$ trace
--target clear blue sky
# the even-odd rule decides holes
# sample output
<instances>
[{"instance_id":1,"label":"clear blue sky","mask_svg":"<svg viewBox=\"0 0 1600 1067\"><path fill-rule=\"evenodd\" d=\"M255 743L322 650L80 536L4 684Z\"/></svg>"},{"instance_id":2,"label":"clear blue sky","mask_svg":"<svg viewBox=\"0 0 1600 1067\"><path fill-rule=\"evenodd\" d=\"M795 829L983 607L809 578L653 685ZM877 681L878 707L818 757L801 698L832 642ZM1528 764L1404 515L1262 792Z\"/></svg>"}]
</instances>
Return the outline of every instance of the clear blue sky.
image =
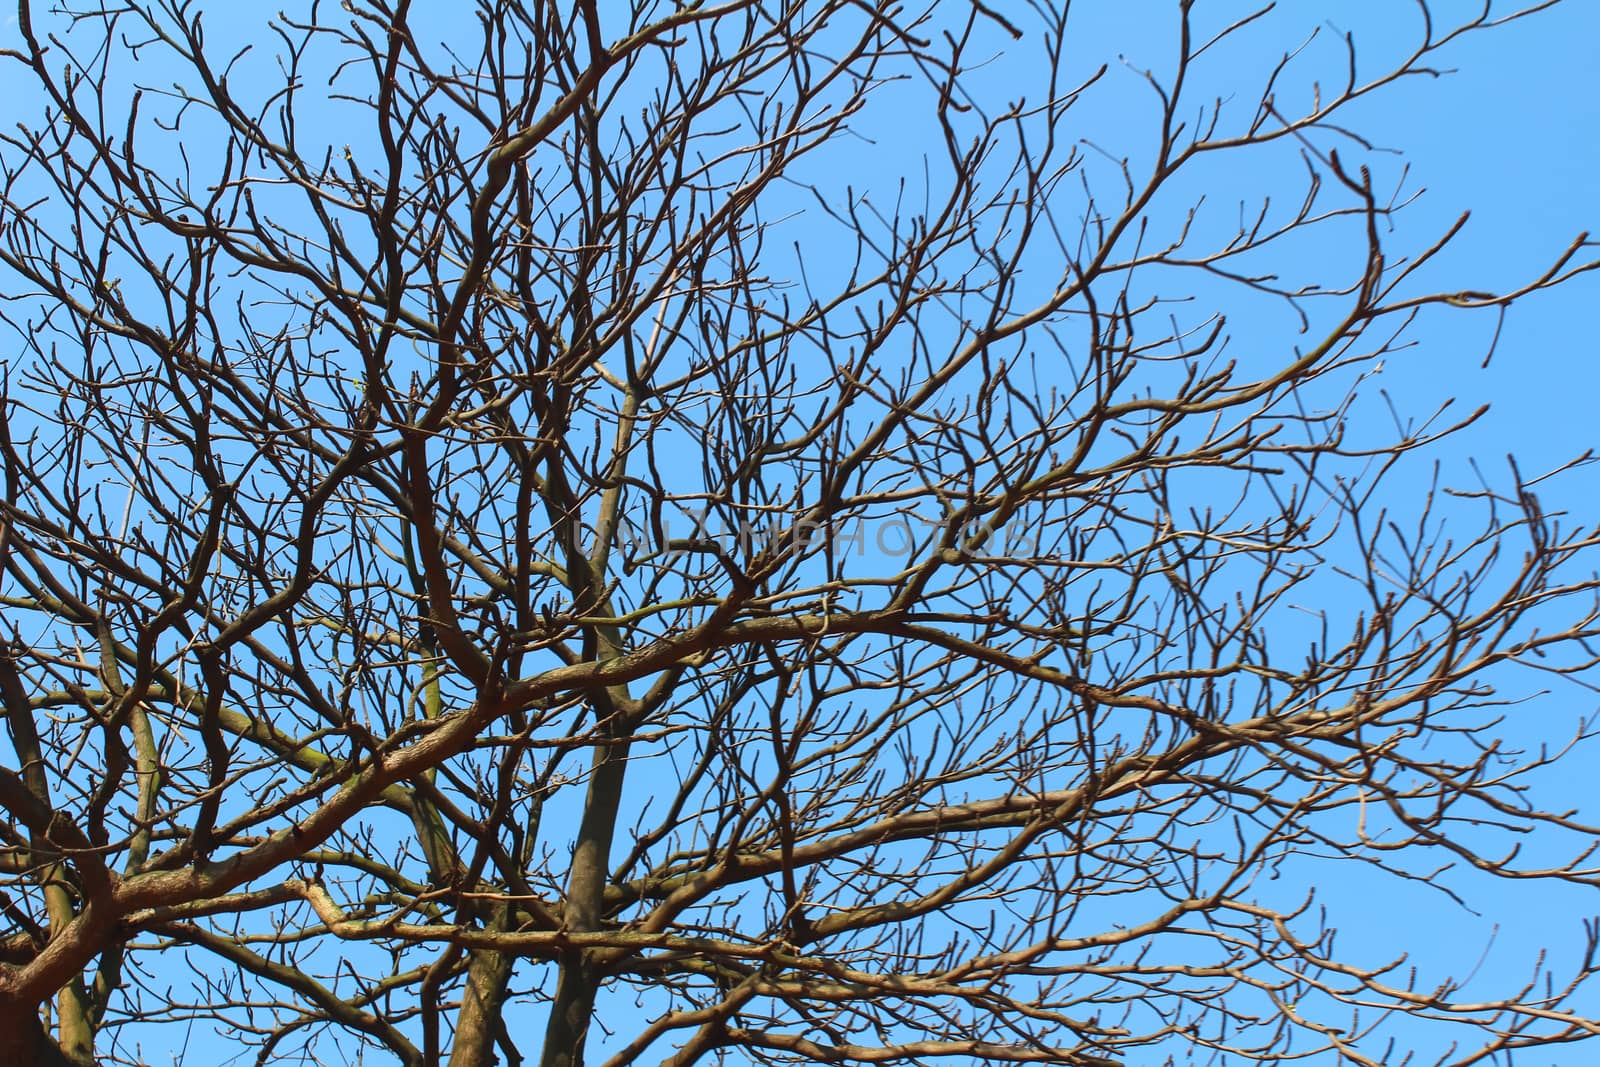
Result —
<instances>
[{"instance_id":1,"label":"clear blue sky","mask_svg":"<svg viewBox=\"0 0 1600 1067\"><path fill-rule=\"evenodd\" d=\"M1583 230L1600 233L1600 5L1582 0L1456 43L1447 56L1456 73L1402 82L1356 110L1350 124L1377 144L1397 149L1389 177L1410 166L1406 188L1426 193L1400 215L1389 247L1411 251L1428 244L1469 208L1473 217L1431 275L1446 289L1508 287L1539 273ZM1469 456L1503 484L1506 453L1516 452L1527 476L1600 446L1599 277L1591 275L1562 290L1536 295L1510 310L1491 366L1479 368L1497 320L1494 311L1431 314L1412 331L1419 343L1409 352L1390 359L1375 383L1392 394L1401 413L1425 413L1452 396L1461 414L1489 402L1490 415L1428 458L1443 462L1445 484L1472 486ZM1322 900L1346 913L1339 944L1353 955L1412 952L1423 966L1459 976L1483 957L1479 973L1505 982L1530 970L1538 945L1551 946L1554 958L1572 964L1582 947L1580 920L1600 910L1592 892L1478 881L1468 902L1480 915L1454 908L1441 896L1352 869L1318 867ZM1324 31L1352 31L1366 71L1413 42L1419 22L1412 3L1367 0L1333 4L1290 1L1267 24L1282 47L1293 47L1322 15ZM1109 30L1134 63L1156 65L1167 43L1142 33L1130 9L1158 18L1174 4L1100 1L1081 6L1088 24L1107 17ZM1576 686L1563 686L1512 713L1536 737L1559 738L1597 708L1595 695ZM1540 491L1545 510L1568 509L1577 523L1594 522L1600 493L1600 473L1590 467ZM1571 806L1593 808L1592 762L1580 756L1545 783ZM1539 1065L1594 1062L1592 1052L1559 1049L1516 1060ZM1474 15L1481 3L1435 4L1436 22ZM1231 177L1249 187L1255 175L1222 173L1207 194L1227 202ZM1425 465L1390 483L1391 495L1426 478ZM1247 4L1202 2L1199 13L1247 9ZM1256 82L1251 71L1239 70L1241 94ZM1123 73L1131 98L1139 91L1132 74ZM1404 512L1407 501L1396 496L1385 501ZM1276 51L1262 50L1263 65L1277 59Z\"/></svg>"}]
</instances>

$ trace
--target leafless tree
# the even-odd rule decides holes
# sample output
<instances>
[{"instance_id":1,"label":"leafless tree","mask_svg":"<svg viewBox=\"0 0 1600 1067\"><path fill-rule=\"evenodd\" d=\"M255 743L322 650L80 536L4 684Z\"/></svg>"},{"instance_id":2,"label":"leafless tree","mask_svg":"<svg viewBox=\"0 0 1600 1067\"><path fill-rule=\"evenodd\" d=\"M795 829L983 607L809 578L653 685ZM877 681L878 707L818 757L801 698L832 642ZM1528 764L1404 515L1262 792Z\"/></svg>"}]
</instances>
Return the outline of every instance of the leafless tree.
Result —
<instances>
[{"instance_id":1,"label":"leafless tree","mask_svg":"<svg viewBox=\"0 0 1600 1067\"><path fill-rule=\"evenodd\" d=\"M1473 419L1419 410L1391 423L1370 378L1452 306L1497 312L1597 265L1582 238L1509 292L1437 288L1454 229L1403 248L1407 179L1346 117L1444 62L1459 40L1544 8L1436 22L1423 5L1388 15L1411 49L1380 71L1327 29L1250 81L1271 15L1172 2L1142 30L1165 57L1148 72L1086 56L1069 3L699 2L302 5L273 19L180 0L21 0L4 85L27 119L4 137L0 251L6 323L1 691L12 750L0 763L0 1048L10 1063L145 1063L213 1027L254 1062L453 1064L692 1062L1402 1063L1407 1045L1460 1065L1596 1034L1593 946L1476 977L1335 944L1336 924L1361 929L1360 903L1325 887L1427 884L1439 909L1482 879L1595 886L1594 827L1535 788L1590 732L1580 705L1560 728L1506 710L1557 674L1581 681L1598 631L1594 532L1539 507L1562 483L1512 469L1450 497L1425 474L1440 441Z\"/></svg>"}]
</instances>

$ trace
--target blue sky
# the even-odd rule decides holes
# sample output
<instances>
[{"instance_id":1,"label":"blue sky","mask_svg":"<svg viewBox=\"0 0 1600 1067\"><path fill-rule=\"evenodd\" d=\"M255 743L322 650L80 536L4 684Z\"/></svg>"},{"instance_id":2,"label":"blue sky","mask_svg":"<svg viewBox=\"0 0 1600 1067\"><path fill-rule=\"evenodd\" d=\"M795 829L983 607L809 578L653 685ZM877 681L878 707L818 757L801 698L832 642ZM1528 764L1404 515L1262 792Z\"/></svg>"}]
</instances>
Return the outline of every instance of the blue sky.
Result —
<instances>
[{"instance_id":1,"label":"blue sky","mask_svg":"<svg viewBox=\"0 0 1600 1067\"><path fill-rule=\"evenodd\" d=\"M1407 188L1426 193L1399 216L1393 248L1416 248L1442 233L1462 211L1473 217L1433 271L1443 289L1508 287L1539 273L1583 231L1600 232L1600 3L1571 3L1510 26L1459 41L1447 55L1457 71L1438 78L1413 78L1354 110L1353 125L1379 145L1397 149L1393 167L1410 166ZM1472 486L1470 458L1503 483L1506 453L1516 452L1525 476L1555 466L1600 445L1600 359L1595 337L1600 278L1591 274L1562 289L1535 295L1509 311L1492 364L1479 367L1498 320L1494 311L1430 314L1412 331L1419 342L1410 352L1389 359L1375 384L1392 394L1400 412L1423 412L1452 397L1459 413L1490 403L1489 416L1427 456L1442 461L1445 483ZM1370 881L1360 870L1318 869L1325 900L1362 917L1341 927L1341 945L1360 951L1407 951L1457 974L1478 964L1479 973L1503 979L1523 972L1539 944L1572 961L1581 947L1579 919L1600 910L1591 892L1476 881L1472 915L1415 886ZM1418 23L1410 4L1358 2L1337 5L1281 4L1284 46L1315 22L1309 12L1337 11L1329 27L1354 32L1365 58L1412 40ZM1566 685L1516 711L1537 735L1560 737L1596 708L1594 694ZM1545 509L1568 509L1578 524L1595 520L1600 476L1590 467L1540 489ZM1592 763L1580 756L1545 783L1574 806L1592 803ZM1587 1055L1571 1048L1528 1057L1529 1063L1583 1063ZM1424 481L1426 469L1413 469L1414 484L1396 478L1384 502L1404 508L1395 490ZM1158 11L1162 4L1089 4L1085 13L1108 13L1111 7ZM1437 16L1472 14L1481 4L1438 5Z\"/></svg>"}]
</instances>

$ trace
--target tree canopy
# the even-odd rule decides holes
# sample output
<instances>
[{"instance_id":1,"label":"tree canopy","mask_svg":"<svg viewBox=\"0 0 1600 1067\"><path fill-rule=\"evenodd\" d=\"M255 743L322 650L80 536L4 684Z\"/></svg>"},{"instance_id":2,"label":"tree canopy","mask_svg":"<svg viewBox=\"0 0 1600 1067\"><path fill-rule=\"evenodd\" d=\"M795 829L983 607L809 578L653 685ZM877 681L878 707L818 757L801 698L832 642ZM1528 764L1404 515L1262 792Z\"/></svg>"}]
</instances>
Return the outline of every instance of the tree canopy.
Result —
<instances>
[{"instance_id":1,"label":"tree canopy","mask_svg":"<svg viewBox=\"0 0 1600 1067\"><path fill-rule=\"evenodd\" d=\"M175 0L21 2L4 70L21 123L0 139L0 293L7 334L0 446L0 691L11 751L0 753L0 1050L16 1061L79 1066L195 1059L209 1030L254 1063L490 1064L1358 1062L1487 1063L1596 1034L1594 941L1513 972L1461 973L1349 939L1390 892L1457 909L1478 883L1595 885L1596 827L1540 790L1589 737L1588 710L1530 720L1519 700L1583 694L1599 629L1595 529L1562 515L1563 473L1498 467L1470 486L1430 466L1482 412L1388 411L1374 377L1450 316L1515 314L1598 265L1583 235L1517 284L1491 293L1449 274L1454 228L1420 236L1403 222L1415 188L1402 163L1363 139L1362 114L1450 64L1463 42L1543 11L1396 9L1375 47L1322 26L1283 51L1283 12L1193 1L1098 12L1083 5L791 0L299 4L275 15ZM1107 19L1138 20L1152 58L1101 53ZM1437 354L1443 384L1493 350Z\"/></svg>"}]
</instances>

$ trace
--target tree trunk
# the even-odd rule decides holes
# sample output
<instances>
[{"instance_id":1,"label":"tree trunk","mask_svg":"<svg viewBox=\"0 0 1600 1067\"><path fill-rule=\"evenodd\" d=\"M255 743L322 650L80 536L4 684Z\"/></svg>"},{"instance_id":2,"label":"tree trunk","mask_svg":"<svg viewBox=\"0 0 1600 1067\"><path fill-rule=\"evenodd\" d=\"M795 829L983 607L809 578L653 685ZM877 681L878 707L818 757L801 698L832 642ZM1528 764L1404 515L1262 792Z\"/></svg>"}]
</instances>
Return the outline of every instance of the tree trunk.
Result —
<instances>
[{"instance_id":1,"label":"tree trunk","mask_svg":"<svg viewBox=\"0 0 1600 1067\"><path fill-rule=\"evenodd\" d=\"M605 887L609 873L609 858L627 766L628 745L621 740L598 749L574 854L564 915L566 928L572 932L589 932L599 929ZM562 960L541 1060L542 1067L583 1067L582 1047L589 1027L597 991L597 973L584 952L575 949Z\"/></svg>"},{"instance_id":2,"label":"tree trunk","mask_svg":"<svg viewBox=\"0 0 1600 1067\"><path fill-rule=\"evenodd\" d=\"M473 954L457 1022L448 1067L488 1067L496 1062L494 1047L495 1036L499 1032L505 992L512 971L513 957L503 952L481 951Z\"/></svg>"},{"instance_id":3,"label":"tree trunk","mask_svg":"<svg viewBox=\"0 0 1600 1067\"><path fill-rule=\"evenodd\" d=\"M76 1061L69 1059L45 1029L35 1005L2 1004L0 1008L0 1062L15 1067L93 1067L93 1057Z\"/></svg>"}]
</instances>

